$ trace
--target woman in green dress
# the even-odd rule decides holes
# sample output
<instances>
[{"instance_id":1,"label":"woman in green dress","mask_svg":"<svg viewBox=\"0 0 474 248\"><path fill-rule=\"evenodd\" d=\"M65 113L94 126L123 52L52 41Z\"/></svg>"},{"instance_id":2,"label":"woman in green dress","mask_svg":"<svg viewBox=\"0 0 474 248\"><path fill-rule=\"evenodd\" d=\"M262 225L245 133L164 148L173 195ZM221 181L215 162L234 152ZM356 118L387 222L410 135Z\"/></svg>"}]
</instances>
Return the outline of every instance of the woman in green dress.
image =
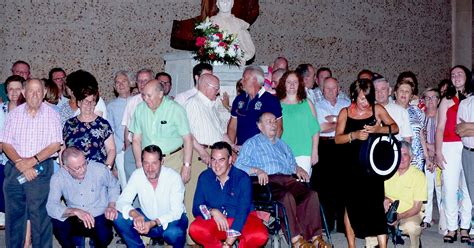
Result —
<instances>
[{"instance_id":1,"label":"woman in green dress","mask_svg":"<svg viewBox=\"0 0 474 248\"><path fill-rule=\"evenodd\" d=\"M283 129L282 138L290 147L296 159L298 165L304 169L310 176L312 166L318 162L318 145L320 128L316 116L316 111L314 105L307 98L302 77L294 71L288 71L281 78L276 90L277 95L281 102L283 119Z\"/></svg>"}]
</instances>

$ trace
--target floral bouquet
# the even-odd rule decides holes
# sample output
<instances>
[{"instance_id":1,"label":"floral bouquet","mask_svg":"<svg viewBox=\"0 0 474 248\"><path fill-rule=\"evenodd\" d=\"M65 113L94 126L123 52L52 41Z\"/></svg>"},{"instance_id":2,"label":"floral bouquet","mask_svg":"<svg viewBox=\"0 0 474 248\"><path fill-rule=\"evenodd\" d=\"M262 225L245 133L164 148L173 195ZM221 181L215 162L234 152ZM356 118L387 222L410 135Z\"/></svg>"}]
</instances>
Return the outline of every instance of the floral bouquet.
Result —
<instances>
[{"instance_id":1,"label":"floral bouquet","mask_svg":"<svg viewBox=\"0 0 474 248\"><path fill-rule=\"evenodd\" d=\"M228 34L226 31L220 30L218 25L214 24L207 18L202 22L197 24L194 29L194 35L196 38L196 44L197 50L193 52L195 53L194 59L206 63L216 64L222 63L222 64L239 66L243 57L243 52L240 48L237 37L233 34Z\"/></svg>"}]
</instances>

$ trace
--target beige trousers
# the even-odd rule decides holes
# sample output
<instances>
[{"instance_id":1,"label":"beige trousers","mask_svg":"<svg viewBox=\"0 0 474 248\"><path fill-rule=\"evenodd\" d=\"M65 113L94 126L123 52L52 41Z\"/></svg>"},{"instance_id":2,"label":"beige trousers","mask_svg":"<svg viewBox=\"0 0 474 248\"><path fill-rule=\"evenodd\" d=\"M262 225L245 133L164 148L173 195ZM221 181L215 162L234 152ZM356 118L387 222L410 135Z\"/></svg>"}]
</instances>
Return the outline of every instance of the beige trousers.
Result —
<instances>
[{"instance_id":1,"label":"beige trousers","mask_svg":"<svg viewBox=\"0 0 474 248\"><path fill-rule=\"evenodd\" d=\"M197 152L193 152L191 172L191 177L189 182L185 186L185 192L184 203L186 210L188 221L188 232L189 230L189 226L195 219L192 212L193 203L194 195L196 190L198 178L201 173L206 169L207 169L207 165L198 160L199 155ZM182 148L182 150L164 158L164 165L168 167L173 169L179 173L181 173L181 169L183 165L183 159L184 153ZM194 243L187 232L187 244L194 244ZM207 150L210 152L210 149Z\"/></svg>"},{"instance_id":2,"label":"beige trousers","mask_svg":"<svg viewBox=\"0 0 474 248\"><path fill-rule=\"evenodd\" d=\"M402 219L400 222L400 226L399 227L403 234L405 234L409 236L410 240L410 247L413 248L418 248L419 246L420 236L422 231L422 227L420 225L422 221L422 213L419 214L406 219Z\"/></svg>"}]
</instances>

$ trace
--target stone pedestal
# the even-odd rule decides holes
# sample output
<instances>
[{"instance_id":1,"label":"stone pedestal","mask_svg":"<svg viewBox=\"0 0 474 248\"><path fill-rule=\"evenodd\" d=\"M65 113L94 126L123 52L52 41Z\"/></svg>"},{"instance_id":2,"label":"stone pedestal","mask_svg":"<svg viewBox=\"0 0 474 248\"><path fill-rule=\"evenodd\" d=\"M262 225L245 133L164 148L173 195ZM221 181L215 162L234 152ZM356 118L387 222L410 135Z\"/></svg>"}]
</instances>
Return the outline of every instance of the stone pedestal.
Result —
<instances>
[{"instance_id":1,"label":"stone pedestal","mask_svg":"<svg viewBox=\"0 0 474 248\"><path fill-rule=\"evenodd\" d=\"M163 56L165 63L165 71L172 76L173 83L173 87L170 93L173 96L179 93L187 90L194 86L192 75L192 70L195 65L199 63L199 62L193 59L193 54L188 51L178 51L176 52L167 54ZM236 83L242 76L243 69L236 66L220 65L213 65L213 73L220 79L221 93L226 92L234 98L236 93L235 88Z\"/></svg>"},{"instance_id":2,"label":"stone pedestal","mask_svg":"<svg viewBox=\"0 0 474 248\"><path fill-rule=\"evenodd\" d=\"M165 71L171 75L173 84L170 95L174 96L189 89L195 85L192 76L192 70L195 65L199 63L199 62L193 59L193 54L188 51L178 51L171 53L165 54L163 58L165 62ZM244 67L231 66L225 65L213 65L213 74L217 76L220 80L220 89L221 95L226 91L229 95L231 105L236 95L236 83L240 78L241 80ZM230 117L229 112L220 103L218 108L220 116L225 128ZM265 66L261 66L265 73L267 73L269 69Z\"/></svg>"}]
</instances>

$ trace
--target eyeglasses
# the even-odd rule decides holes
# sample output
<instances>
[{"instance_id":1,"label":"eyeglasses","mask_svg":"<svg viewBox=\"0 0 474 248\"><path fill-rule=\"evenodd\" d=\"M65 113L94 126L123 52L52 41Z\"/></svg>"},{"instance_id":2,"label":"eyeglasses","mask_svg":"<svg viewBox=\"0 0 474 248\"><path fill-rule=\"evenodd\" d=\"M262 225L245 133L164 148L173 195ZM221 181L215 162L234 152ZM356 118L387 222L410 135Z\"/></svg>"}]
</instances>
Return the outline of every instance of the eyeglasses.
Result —
<instances>
[{"instance_id":1,"label":"eyeglasses","mask_svg":"<svg viewBox=\"0 0 474 248\"><path fill-rule=\"evenodd\" d=\"M435 95L433 96L426 96L422 98L426 101L434 101L439 99L439 97Z\"/></svg>"},{"instance_id":2,"label":"eyeglasses","mask_svg":"<svg viewBox=\"0 0 474 248\"><path fill-rule=\"evenodd\" d=\"M96 101L95 100L91 101L89 101L85 99L84 98L81 102L83 105L87 105L92 106L96 105Z\"/></svg>"},{"instance_id":3,"label":"eyeglasses","mask_svg":"<svg viewBox=\"0 0 474 248\"><path fill-rule=\"evenodd\" d=\"M86 167L88 165L88 161L86 160L85 162L78 167L76 168L68 167L70 166L66 165L64 166L66 167L68 171L75 173L79 173L83 171Z\"/></svg>"},{"instance_id":4,"label":"eyeglasses","mask_svg":"<svg viewBox=\"0 0 474 248\"><path fill-rule=\"evenodd\" d=\"M220 90L220 87L215 85L213 85L208 82L206 82L207 85L214 89L218 91Z\"/></svg>"}]
</instances>

